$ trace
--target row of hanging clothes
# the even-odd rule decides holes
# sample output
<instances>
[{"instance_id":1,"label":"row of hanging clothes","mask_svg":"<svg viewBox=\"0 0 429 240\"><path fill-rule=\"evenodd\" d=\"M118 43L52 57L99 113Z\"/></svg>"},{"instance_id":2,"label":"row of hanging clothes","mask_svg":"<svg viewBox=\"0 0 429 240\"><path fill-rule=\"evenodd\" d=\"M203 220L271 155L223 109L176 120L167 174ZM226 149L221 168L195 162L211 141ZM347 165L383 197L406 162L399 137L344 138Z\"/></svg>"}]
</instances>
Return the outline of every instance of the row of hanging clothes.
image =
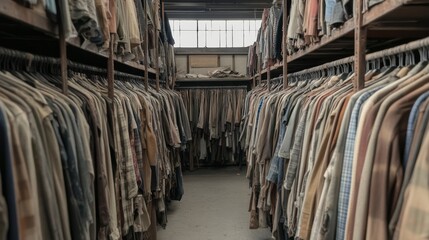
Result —
<instances>
[{"instance_id":1,"label":"row of hanging clothes","mask_svg":"<svg viewBox=\"0 0 429 240\"><path fill-rule=\"evenodd\" d=\"M246 98L243 132L248 167L247 174L252 190L250 202L250 228L271 227L274 239L426 239L429 235L429 208L425 202L429 199L429 184L428 180L429 167L427 147L429 143L429 73L428 54L429 38L371 55L365 78L365 88L354 92L353 83L355 79L351 60L339 66L323 67L316 71L309 71L288 75L289 86L285 89L261 85L249 92ZM417 54L416 46L421 46Z\"/></svg>"},{"instance_id":2,"label":"row of hanging clothes","mask_svg":"<svg viewBox=\"0 0 429 240\"><path fill-rule=\"evenodd\" d=\"M188 161L183 163L190 168L201 166L219 166L240 164L241 154L241 148L239 144L240 126L244 102L247 91L247 87L235 87L211 87L183 88L179 90L185 103L190 122L193 141L189 142L189 151L187 157Z\"/></svg>"},{"instance_id":3,"label":"row of hanging clothes","mask_svg":"<svg viewBox=\"0 0 429 240\"><path fill-rule=\"evenodd\" d=\"M28 54L1 49L0 68L0 143L2 147L0 151L0 239L156 239L157 225L166 226L166 205L172 200L180 200L184 192L180 159L180 149L191 139L189 121L180 93L162 88L158 92L150 86L147 91L140 77L117 73L113 99L108 98L106 71L70 63L67 95L61 93L62 82L59 71L59 60L35 56L28 61Z\"/></svg>"}]
</instances>

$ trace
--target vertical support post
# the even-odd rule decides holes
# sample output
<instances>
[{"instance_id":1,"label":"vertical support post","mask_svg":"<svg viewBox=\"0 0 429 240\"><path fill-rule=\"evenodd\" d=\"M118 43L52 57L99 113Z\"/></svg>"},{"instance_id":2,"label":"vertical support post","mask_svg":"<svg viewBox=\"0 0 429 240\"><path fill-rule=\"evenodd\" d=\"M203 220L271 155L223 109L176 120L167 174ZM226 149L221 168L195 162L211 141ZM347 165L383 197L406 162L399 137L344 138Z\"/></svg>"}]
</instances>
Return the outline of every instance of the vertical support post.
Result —
<instances>
[{"instance_id":1,"label":"vertical support post","mask_svg":"<svg viewBox=\"0 0 429 240\"><path fill-rule=\"evenodd\" d=\"M282 43L283 55L283 89L286 89L288 85L288 81L287 77L288 73L287 62L287 41L288 21L287 4L287 0L283 0L283 39Z\"/></svg>"},{"instance_id":2,"label":"vertical support post","mask_svg":"<svg viewBox=\"0 0 429 240\"><path fill-rule=\"evenodd\" d=\"M363 26L363 13L362 15L363 1L361 0L354 0L355 35L355 68L356 78L354 86L354 90L357 91L363 89L365 85L365 78L366 64L365 64L367 33L367 28Z\"/></svg>"},{"instance_id":3,"label":"vertical support post","mask_svg":"<svg viewBox=\"0 0 429 240\"><path fill-rule=\"evenodd\" d=\"M160 72L159 63L159 36L158 27L156 23L158 21L155 21L154 27L155 26L154 31L155 29L154 39L154 43L155 61L156 79L156 91L160 92L159 91ZM154 10L154 17L159 17L159 8L158 4Z\"/></svg>"},{"instance_id":4,"label":"vertical support post","mask_svg":"<svg viewBox=\"0 0 429 240\"><path fill-rule=\"evenodd\" d=\"M187 57L187 71L188 75L190 72L190 67L191 69L190 64L190 56L189 55L185 56Z\"/></svg>"},{"instance_id":5,"label":"vertical support post","mask_svg":"<svg viewBox=\"0 0 429 240\"><path fill-rule=\"evenodd\" d=\"M256 79L255 75L253 75L252 80L252 89L255 88L256 84Z\"/></svg>"},{"instance_id":6,"label":"vertical support post","mask_svg":"<svg viewBox=\"0 0 429 240\"><path fill-rule=\"evenodd\" d=\"M62 10L61 6L57 4L57 13L58 11L57 17L59 33L59 40L60 60L60 66L62 85L62 90L63 94L67 95L68 93L68 71L67 52L67 48L65 36L65 30L63 26L63 21L61 11Z\"/></svg>"},{"instance_id":7,"label":"vertical support post","mask_svg":"<svg viewBox=\"0 0 429 240\"><path fill-rule=\"evenodd\" d=\"M149 67L149 48L148 46L149 42L149 38L148 19L148 15L147 2L142 0L144 5L144 23L145 27L144 40L144 46L145 64L145 75L144 80L145 86L145 90L148 91L148 83L149 73L148 75Z\"/></svg>"},{"instance_id":8,"label":"vertical support post","mask_svg":"<svg viewBox=\"0 0 429 240\"><path fill-rule=\"evenodd\" d=\"M160 79L160 75L159 58L159 41L158 43L159 37L159 33L157 29L155 29L155 46L156 68L155 66L156 72L156 89L159 93L160 84L159 83Z\"/></svg>"},{"instance_id":9,"label":"vertical support post","mask_svg":"<svg viewBox=\"0 0 429 240\"><path fill-rule=\"evenodd\" d=\"M236 61L235 54L233 54L232 57L232 70L235 71L236 71Z\"/></svg>"},{"instance_id":10,"label":"vertical support post","mask_svg":"<svg viewBox=\"0 0 429 240\"><path fill-rule=\"evenodd\" d=\"M113 48L115 36L116 35L112 33L110 34L109 51L108 64L107 68L108 72L108 96L112 101L114 97L114 53Z\"/></svg>"},{"instance_id":11,"label":"vertical support post","mask_svg":"<svg viewBox=\"0 0 429 240\"><path fill-rule=\"evenodd\" d=\"M62 25L60 21L59 25L60 27L59 41L60 53L60 64L61 72L62 86L62 90L63 94L67 95L68 93L68 72L67 67L68 69L67 62L67 52L65 36L64 31L61 25Z\"/></svg>"},{"instance_id":12,"label":"vertical support post","mask_svg":"<svg viewBox=\"0 0 429 240\"><path fill-rule=\"evenodd\" d=\"M258 71L259 77L258 81L258 85L260 85L262 81L262 73L261 58L262 57L260 52L259 49L259 43L257 43L257 52L258 50L257 57Z\"/></svg>"},{"instance_id":13,"label":"vertical support post","mask_svg":"<svg viewBox=\"0 0 429 240\"><path fill-rule=\"evenodd\" d=\"M164 0L161 0L161 4L162 22L163 26L165 26L165 9ZM169 67L171 61L174 61L174 59L167 59L169 56L170 55L166 52L166 68L170 68ZM167 74L166 83L166 88L168 89L170 88L169 84L170 82L170 78L169 74ZM167 41L167 45L167 47L169 43ZM167 73L169 73L169 70L167 70ZM166 46L166 45L164 45L164 49ZM169 46L167 49L169 50Z\"/></svg>"}]
</instances>

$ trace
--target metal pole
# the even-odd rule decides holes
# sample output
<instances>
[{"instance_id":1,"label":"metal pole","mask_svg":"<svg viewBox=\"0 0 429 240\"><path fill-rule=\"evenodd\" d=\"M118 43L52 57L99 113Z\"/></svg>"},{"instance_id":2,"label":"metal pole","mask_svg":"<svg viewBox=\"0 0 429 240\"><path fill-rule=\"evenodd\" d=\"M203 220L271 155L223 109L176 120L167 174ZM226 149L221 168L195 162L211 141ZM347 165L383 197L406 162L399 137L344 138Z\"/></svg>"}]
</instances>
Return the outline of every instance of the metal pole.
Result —
<instances>
[{"instance_id":1,"label":"metal pole","mask_svg":"<svg viewBox=\"0 0 429 240\"><path fill-rule=\"evenodd\" d=\"M261 58L262 57L260 52L259 49L259 43L257 43L257 49L258 53L257 56L258 60L257 58L258 70L259 76L258 81L258 85L260 85L262 81L262 73Z\"/></svg>"},{"instance_id":2,"label":"metal pole","mask_svg":"<svg viewBox=\"0 0 429 240\"><path fill-rule=\"evenodd\" d=\"M283 43L282 41L283 49L283 89L286 89L288 85L288 81L287 74L288 76L287 59L287 39L288 21L287 4L287 0L283 0Z\"/></svg>"},{"instance_id":3,"label":"metal pole","mask_svg":"<svg viewBox=\"0 0 429 240\"><path fill-rule=\"evenodd\" d=\"M355 33L355 68L356 78L354 86L354 90L357 91L363 89L365 85L365 73L366 69L365 58L366 47L367 35L367 28L363 26L363 18L362 14L363 0L354 0L355 26L356 26Z\"/></svg>"},{"instance_id":4,"label":"metal pole","mask_svg":"<svg viewBox=\"0 0 429 240\"><path fill-rule=\"evenodd\" d=\"M65 95L69 94L68 93L68 75L67 50L65 36L63 27L62 26L61 22L59 22L59 31L60 29L59 37L60 57L61 78L62 80L62 90ZM61 17L58 18L61 19Z\"/></svg>"},{"instance_id":5,"label":"metal pole","mask_svg":"<svg viewBox=\"0 0 429 240\"><path fill-rule=\"evenodd\" d=\"M166 70L167 74L166 83L166 88L169 89L169 85L170 77L168 73L171 71L167 70L169 67L169 63L172 61L174 61L174 59L168 59L167 61L168 56L169 56L166 51L166 60L165 58L166 63L165 64L167 69ZM165 9L164 0L161 0L161 4L162 22L162 23L165 28ZM166 47L165 43L164 45L164 49ZM169 43L167 41L167 47ZM169 50L169 47L166 49ZM167 63L168 61L168 65Z\"/></svg>"},{"instance_id":6,"label":"metal pole","mask_svg":"<svg viewBox=\"0 0 429 240\"><path fill-rule=\"evenodd\" d=\"M154 27L155 25L154 31L155 29L154 40L154 46L156 60L155 58L156 81L156 91L160 92L159 91L159 83L160 77L159 58L159 38L158 25L157 27L156 22L155 20ZM156 6L156 8L154 10L154 17L157 17L159 12L158 6Z\"/></svg>"},{"instance_id":7,"label":"metal pole","mask_svg":"<svg viewBox=\"0 0 429 240\"><path fill-rule=\"evenodd\" d=\"M156 67L155 65L156 73L156 90L159 91L160 72L159 63L159 45L158 41L159 39L158 34L159 34L157 29L155 29L155 34L154 38L155 46L155 53L156 61L155 59Z\"/></svg>"},{"instance_id":8,"label":"metal pole","mask_svg":"<svg viewBox=\"0 0 429 240\"><path fill-rule=\"evenodd\" d=\"M62 90L63 94L67 95L68 93L68 72L67 51L67 47L65 37L65 30L63 26L63 21L61 11L61 6L57 5L57 10L59 14L57 16L58 25L59 29L59 37L60 63L60 67L62 83Z\"/></svg>"},{"instance_id":9,"label":"metal pole","mask_svg":"<svg viewBox=\"0 0 429 240\"><path fill-rule=\"evenodd\" d=\"M109 54L107 70L108 70L108 96L112 101L114 97L114 54L113 47L115 36L115 34L111 33L109 45Z\"/></svg>"},{"instance_id":10,"label":"metal pole","mask_svg":"<svg viewBox=\"0 0 429 240\"><path fill-rule=\"evenodd\" d=\"M144 5L144 15L145 13L144 19L145 31L144 36L145 40L143 41L145 42L144 44L145 66L145 78L144 76L145 88L147 92L148 90L148 83L149 73L148 75L149 67L149 50L148 45L149 37L148 20L147 5L146 1L142 0Z\"/></svg>"}]
</instances>

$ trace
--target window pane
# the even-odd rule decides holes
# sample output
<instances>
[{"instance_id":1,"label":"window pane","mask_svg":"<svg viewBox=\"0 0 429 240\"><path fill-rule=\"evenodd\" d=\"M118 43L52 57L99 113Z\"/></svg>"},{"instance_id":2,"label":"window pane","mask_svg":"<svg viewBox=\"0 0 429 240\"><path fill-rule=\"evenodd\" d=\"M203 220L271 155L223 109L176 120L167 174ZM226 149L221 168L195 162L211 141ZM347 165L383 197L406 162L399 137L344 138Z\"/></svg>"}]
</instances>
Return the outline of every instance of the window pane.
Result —
<instances>
[{"instance_id":1,"label":"window pane","mask_svg":"<svg viewBox=\"0 0 429 240\"><path fill-rule=\"evenodd\" d=\"M233 47L241 47L245 46L243 44L243 31L233 31Z\"/></svg>"},{"instance_id":2,"label":"window pane","mask_svg":"<svg viewBox=\"0 0 429 240\"><path fill-rule=\"evenodd\" d=\"M232 20L228 20L227 23L227 29L228 31L232 31L233 29L233 21Z\"/></svg>"},{"instance_id":3,"label":"window pane","mask_svg":"<svg viewBox=\"0 0 429 240\"><path fill-rule=\"evenodd\" d=\"M197 31L181 31L181 47L197 47Z\"/></svg>"},{"instance_id":4,"label":"window pane","mask_svg":"<svg viewBox=\"0 0 429 240\"><path fill-rule=\"evenodd\" d=\"M252 23L253 21L248 20L244 20L244 30L247 30L245 31L250 30L251 21Z\"/></svg>"},{"instance_id":5,"label":"window pane","mask_svg":"<svg viewBox=\"0 0 429 240\"><path fill-rule=\"evenodd\" d=\"M220 43L219 35L219 31L210 31L212 32L208 32L207 37L207 47L215 47L213 48L219 47Z\"/></svg>"},{"instance_id":6,"label":"window pane","mask_svg":"<svg viewBox=\"0 0 429 240\"><path fill-rule=\"evenodd\" d=\"M233 39L233 32L231 31L227 31L227 47L232 47L233 43L232 45Z\"/></svg>"},{"instance_id":7,"label":"window pane","mask_svg":"<svg viewBox=\"0 0 429 240\"><path fill-rule=\"evenodd\" d=\"M246 47L252 45L256 40L256 31L245 31L244 34L244 46Z\"/></svg>"},{"instance_id":8,"label":"window pane","mask_svg":"<svg viewBox=\"0 0 429 240\"><path fill-rule=\"evenodd\" d=\"M249 26L250 24L249 29L250 30L255 30L260 27L257 25L257 21L256 20L252 20L251 22L250 20Z\"/></svg>"},{"instance_id":9,"label":"window pane","mask_svg":"<svg viewBox=\"0 0 429 240\"><path fill-rule=\"evenodd\" d=\"M255 27L256 25L255 30L257 30L261 27L262 23L262 20L256 20L255 23Z\"/></svg>"},{"instance_id":10,"label":"window pane","mask_svg":"<svg viewBox=\"0 0 429 240\"><path fill-rule=\"evenodd\" d=\"M204 31L199 31L198 34L198 47L204 48L205 46L206 48L206 33L208 32Z\"/></svg>"},{"instance_id":11,"label":"window pane","mask_svg":"<svg viewBox=\"0 0 429 240\"><path fill-rule=\"evenodd\" d=\"M197 21L195 20L181 20L180 23L180 30L195 30L196 32L197 28Z\"/></svg>"},{"instance_id":12,"label":"window pane","mask_svg":"<svg viewBox=\"0 0 429 240\"><path fill-rule=\"evenodd\" d=\"M172 30L179 30L179 26L178 22L180 21L176 20L170 20L170 23Z\"/></svg>"},{"instance_id":13,"label":"window pane","mask_svg":"<svg viewBox=\"0 0 429 240\"><path fill-rule=\"evenodd\" d=\"M243 30L243 20L230 20L232 21L228 21L228 30Z\"/></svg>"},{"instance_id":14,"label":"window pane","mask_svg":"<svg viewBox=\"0 0 429 240\"><path fill-rule=\"evenodd\" d=\"M220 34L220 47L227 47L226 42L227 42L226 35L227 37L226 31L221 31Z\"/></svg>"},{"instance_id":15,"label":"window pane","mask_svg":"<svg viewBox=\"0 0 429 240\"><path fill-rule=\"evenodd\" d=\"M212 30L224 30L225 28L225 21L214 20L216 21L212 21Z\"/></svg>"},{"instance_id":16,"label":"window pane","mask_svg":"<svg viewBox=\"0 0 429 240\"><path fill-rule=\"evenodd\" d=\"M211 25L211 21L207 21L199 20L198 23L198 29L199 31L203 31L207 29L207 30L211 29L208 27Z\"/></svg>"}]
</instances>

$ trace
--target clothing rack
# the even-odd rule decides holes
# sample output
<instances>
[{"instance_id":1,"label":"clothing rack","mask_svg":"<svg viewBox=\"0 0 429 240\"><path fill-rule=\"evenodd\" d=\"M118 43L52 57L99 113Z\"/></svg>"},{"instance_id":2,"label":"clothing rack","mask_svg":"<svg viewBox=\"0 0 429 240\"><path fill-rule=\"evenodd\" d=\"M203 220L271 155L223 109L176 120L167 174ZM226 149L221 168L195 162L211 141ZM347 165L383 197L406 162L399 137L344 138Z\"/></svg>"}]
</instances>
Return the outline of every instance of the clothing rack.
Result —
<instances>
[{"instance_id":1,"label":"clothing rack","mask_svg":"<svg viewBox=\"0 0 429 240\"><path fill-rule=\"evenodd\" d=\"M60 74L61 59L57 58L38 55L31 54L26 52L0 47L0 65L3 69L14 70L21 70L34 71L36 70L43 73L56 74ZM87 73L100 75L106 75L108 71L107 69L97 67L78 63L68 60L67 60L68 70L76 72ZM121 80L125 80L132 79L140 81L144 80L144 77L132 74L114 71L114 76ZM156 79L147 79L152 84L156 84ZM160 83L166 84L166 81L160 81ZM111 87L113 88L113 84Z\"/></svg>"},{"instance_id":2,"label":"clothing rack","mask_svg":"<svg viewBox=\"0 0 429 240\"><path fill-rule=\"evenodd\" d=\"M251 86L251 82L249 78L201 78L197 79L176 79L175 84L176 82L175 89L186 89L191 87L204 88L210 87L214 88L221 87L225 89L229 88L238 87L246 88L250 90Z\"/></svg>"},{"instance_id":3,"label":"clothing rack","mask_svg":"<svg viewBox=\"0 0 429 240\"><path fill-rule=\"evenodd\" d=\"M73 62L72 61L68 61L69 69L70 69L77 72L83 71L85 72L89 72L97 74L106 74L107 70L105 69L87 65L82 64ZM131 79L137 80L140 81L144 80L144 77L137 75L126 73L125 73L118 71L114 71L115 78L126 81L126 80ZM148 79L149 83L154 84L156 83L156 79ZM160 83L164 84L167 82L165 81L160 81Z\"/></svg>"},{"instance_id":4,"label":"clothing rack","mask_svg":"<svg viewBox=\"0 0 429 240\"><path fill-rule=\"evenodd\" d=\"M279 82L283 80L283 76L279 76L281 77L278 77L271 79L270 80L271 83L275 83ZM268 81L268 79L264 79L266 80L262 80L262 82Z\"/></svg>"},{"instance_id":5,"label":"clothing rack","mask_svg":"<svg viewBox=\"0 0 429 240\"><path fill-rule=\"evenodd\" d=\"M372 60L382 59L386 57L387 56L391 56L405 53L410 52L421 49L428 48L429 46L429 37L425 38L401 45L391 48L383 50L373 53L367 55L366 58L367 61ZM427 52L426 50L426 54L427 56ZM421 54L423 53L422 51Z\"/></svg>"},{"instance_id":6,"label":"clothing rack","mask_svg":"<svg viewBox=\"0 0 429 240\"><path fill-rule=\"evenodd\" d=\"M396 64L396 57L398 57L398 62L401 63L404 61L415 61L415 56L413 51L419 50L420 58L422 60L428 60L429 56L429 37L422 39L418 40L391 48L368 54L364 57L367 63L367 68L368 70L370 65L376 65L380 66L382 60L385 67L387 64L386 60L389 60L390 64ZM288 78L294 79L291 81L288 80L290 83L297 78L312 76L315 74L323 75L325 71L331 72L337 70L337 74L341 68L346 68L353 70L353 66L355 62L355 56L351 56L331 62L318 66L293 73L288 74Z\"/></svg>"},{"instance_id":7,"label":"clothing rack","mask_svg":"<svg viewBox=\"0 0 429 240\"><path fill-rule=\"evenodd\" d=\"M60 60L56 58L37 55L32 54L20 51L0 47L0 65L5 69L16 70L25 68L26 70L30 70L35 67L45 73L48 69L50 73L56 73L55 70L57 70L60 65Z\"/></svg>"},{"instance_id":8,"label":"clothing rack","mask_svg":"<svg viewBox=\"0 0 429 240\"><path fill-rule=\"evenodd\" d=\"M182 89L182 90L185 89L247 89L247 86L188 86L190 87L183 86L179 86L179 87L174 88L179 90Z\"/></svg>"}]
</instances>

